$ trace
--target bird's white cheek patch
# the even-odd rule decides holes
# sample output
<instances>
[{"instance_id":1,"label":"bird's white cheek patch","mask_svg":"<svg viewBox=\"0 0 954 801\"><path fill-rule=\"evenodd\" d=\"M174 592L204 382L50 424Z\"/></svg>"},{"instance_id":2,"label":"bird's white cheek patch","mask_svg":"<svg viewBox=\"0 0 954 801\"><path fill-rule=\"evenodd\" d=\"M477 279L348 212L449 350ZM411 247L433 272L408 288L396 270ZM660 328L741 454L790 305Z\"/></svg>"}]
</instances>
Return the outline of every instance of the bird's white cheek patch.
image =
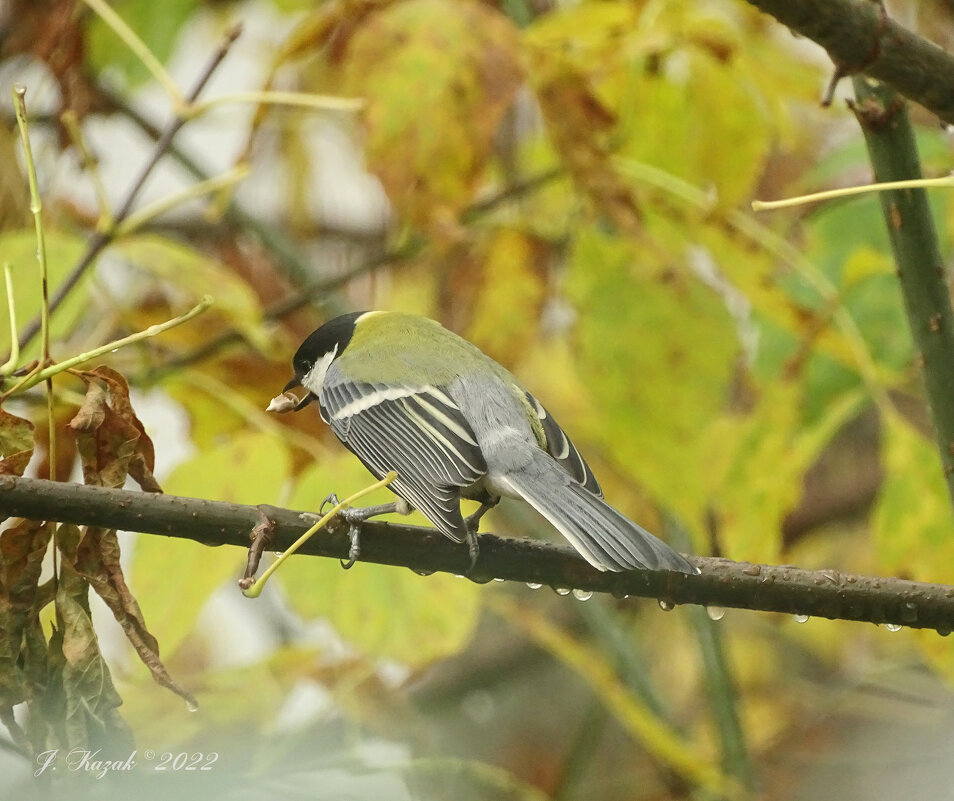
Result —
<instances>
[{"instance_id":1,"label":"bird's white cheek patch","mask_svg":"<svg viewBox=\"0 0 954 801\"><path fill-rule=\"evenodd\" d=\"M302 385L316 395L320 393L328 370L337 353L338 346L336 344L334 348L323 356L302 379Z\"/></svg>"}]
</instances>

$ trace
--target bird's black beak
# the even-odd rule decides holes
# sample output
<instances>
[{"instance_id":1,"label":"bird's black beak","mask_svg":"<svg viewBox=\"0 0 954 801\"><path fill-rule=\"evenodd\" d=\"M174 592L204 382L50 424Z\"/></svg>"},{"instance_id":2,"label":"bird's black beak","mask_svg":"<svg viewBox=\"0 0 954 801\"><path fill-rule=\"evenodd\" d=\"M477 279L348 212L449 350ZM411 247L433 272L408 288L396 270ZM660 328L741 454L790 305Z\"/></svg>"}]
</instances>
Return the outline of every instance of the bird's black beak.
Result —
<instances>
[{"instance_id":1,"label":"bird's black beak","mask_svg":"<svg viewBox=\"0 0 954 801\"><path fill-rule=\"evenodd\" d=\"M317 399L316 395L309 390L306 394L299 399L298 403L294 406L293 411L298 411ZM287 393L289 390L302 386L301 382L298 376L295 376L287 383L283 389L283 393Z\"/></svg>"}]
</instances>

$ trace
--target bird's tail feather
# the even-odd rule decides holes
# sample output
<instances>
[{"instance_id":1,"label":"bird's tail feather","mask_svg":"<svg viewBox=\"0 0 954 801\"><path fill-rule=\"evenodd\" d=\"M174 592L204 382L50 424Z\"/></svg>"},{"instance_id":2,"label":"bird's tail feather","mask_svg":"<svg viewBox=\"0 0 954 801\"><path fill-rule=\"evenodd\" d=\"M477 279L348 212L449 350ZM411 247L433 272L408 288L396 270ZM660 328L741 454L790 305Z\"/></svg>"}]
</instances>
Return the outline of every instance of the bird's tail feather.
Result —
<instances>
[{"instance_id":1,"label":"bird's tail feather","mask_svg":"<svg viewBox=\"0 0 954 801\"><path fill-rule=\"evenodd\" d=\"M542 452L527 468L508 473L506 480L513 490L557 528L586 560L599 570L621 571L636 568L695 573L695 568L680 554L578 483Z\"/></svg>"}]
</instances>

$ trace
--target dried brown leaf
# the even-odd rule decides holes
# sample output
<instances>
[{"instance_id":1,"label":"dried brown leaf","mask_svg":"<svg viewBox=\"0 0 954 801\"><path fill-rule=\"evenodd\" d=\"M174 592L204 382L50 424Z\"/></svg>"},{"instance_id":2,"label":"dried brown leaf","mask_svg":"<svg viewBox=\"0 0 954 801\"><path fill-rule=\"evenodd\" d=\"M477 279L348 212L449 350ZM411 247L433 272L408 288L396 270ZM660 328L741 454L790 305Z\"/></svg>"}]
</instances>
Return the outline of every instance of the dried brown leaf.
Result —
<instances>
[{"instance_id":1,"label":"dried brown leaf","mask_svg":"<svg viewBox=\"0 0 954 801\"><path fill-rule=\"evenodd\" d=\"M40 610L49 600L49 595L40 591L39 580L43 561L53 530L53 524L28 520L24 520L0 533L0 707L7 708L30 698L33 682L45 672L35 664L37 654L23 648L31 640L26 634L31 627L39 628L38 615Z\"/></svg>"},{"instance_id":2,"label":"dried brown leaf","mask_svg":"<svg viewBox=\"0 0 954 801\"><path fill-rule=\"evenodd\" d=\"M100 366L89 372L107 383L109 402L112 409L139 431L140 436L136 442L135 451L129 463L129 474L144 491L161 493L162 489L153 475L155 464L155 451L153 442L146 432L145 427L134 411L130 398L128 384L120 373L107 366Z\"/></svg>"},{"instance_id":3,"label":"dried brown leaf","mask_svg":"<svg viewBox=\"0 0 954 801\"><path fill-rule=\"evenodd\" d=\"M129 589L120 565L120 548L115 530L89 527L85 532L76 549L73 564L78 573L84 577L108 606L142 661L150 671L155 681L182 697L191 706L197 705L195 698L171 678L160 659L158 641L148 630L139 605Z\"/></svg>"},{"instance_id":4,"label":"dried brown leaf","mask_svg":"<svg viewBox=\"0 0 954 801\"><path fill-rule=\"evenodd\" d=\"M58 713L63 715L64 747L99 747L106 744L115 744L117 740L131 742L131 734L118 712L122 700L113 684L108 667L99 650L97 637L92 624L88 600L89 583L74 567L77 544L82 536L77 526L63 524L58 531L57 542L62 558L55 600L56 612L56 629L49 645L52 684L50 691L52 698L61 695L64 706Z\"/></svg>"},{"instance_id":5,"label":"dried brown leaf","mask_svg":"<svg viewBox=\"0 0 954 801\"><path fill-rule=\"evenodd\" d=\"M10 414L0 408L0 466L0 474L9 475L22 475L33 454L34 442L34 425L29 421Z\"/></svg>"},{"instance_id":6,"label":"dried brown leaf","mask_svg":"<svg viewBox=\"0 0 954 801\"><path fill-rule=\"evenodd\" d=\"M86 484L121 488L128 474L146 491L162 492L152 473L155 460L154 446L132 406L126 380L112 368L101 366L81 374L88 387L85 401L69 426L75 432Z\"/></svg>"}]
</instances>

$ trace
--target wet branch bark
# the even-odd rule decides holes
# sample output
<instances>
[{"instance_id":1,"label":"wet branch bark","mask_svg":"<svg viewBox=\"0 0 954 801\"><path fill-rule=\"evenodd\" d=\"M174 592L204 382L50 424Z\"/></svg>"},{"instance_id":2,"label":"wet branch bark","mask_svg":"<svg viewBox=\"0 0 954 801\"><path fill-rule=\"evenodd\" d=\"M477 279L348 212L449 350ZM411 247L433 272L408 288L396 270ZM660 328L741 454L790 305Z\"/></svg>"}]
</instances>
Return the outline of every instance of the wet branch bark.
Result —
<instances>
[{"instance_id":1,"label":"wet branch bark","mask_svg":"<svg viewBox=\"0 0 954 801\"><path fill-rule=\"evenodd\" d=\"M486 582L494 578L627 596L653 597L670 604L695 604L766 611L934 629L945 635L954 629L954 586L927 584L898 579L846 574L835 570L808 571L789 566L758 565L713 558L693 557L702 574L695 576L646 571L599 573L568 547L481 534L481 555L470 578ZM0 475L0 511L2 515L107 527L189 539L209 545L227 544L248 548L250 531L261 519L259 507L164 495L159 495ZM361 531L361 561L408 567L416 571L462 573L469 563L468 551L432 529L368 522ZM266 507L275 528L274 550L284 550L311 524L296 511ZM321 532L301 548L301 553L342 559L348 556L349 542L345 532Z\"/></svg>"}]
</instances>

